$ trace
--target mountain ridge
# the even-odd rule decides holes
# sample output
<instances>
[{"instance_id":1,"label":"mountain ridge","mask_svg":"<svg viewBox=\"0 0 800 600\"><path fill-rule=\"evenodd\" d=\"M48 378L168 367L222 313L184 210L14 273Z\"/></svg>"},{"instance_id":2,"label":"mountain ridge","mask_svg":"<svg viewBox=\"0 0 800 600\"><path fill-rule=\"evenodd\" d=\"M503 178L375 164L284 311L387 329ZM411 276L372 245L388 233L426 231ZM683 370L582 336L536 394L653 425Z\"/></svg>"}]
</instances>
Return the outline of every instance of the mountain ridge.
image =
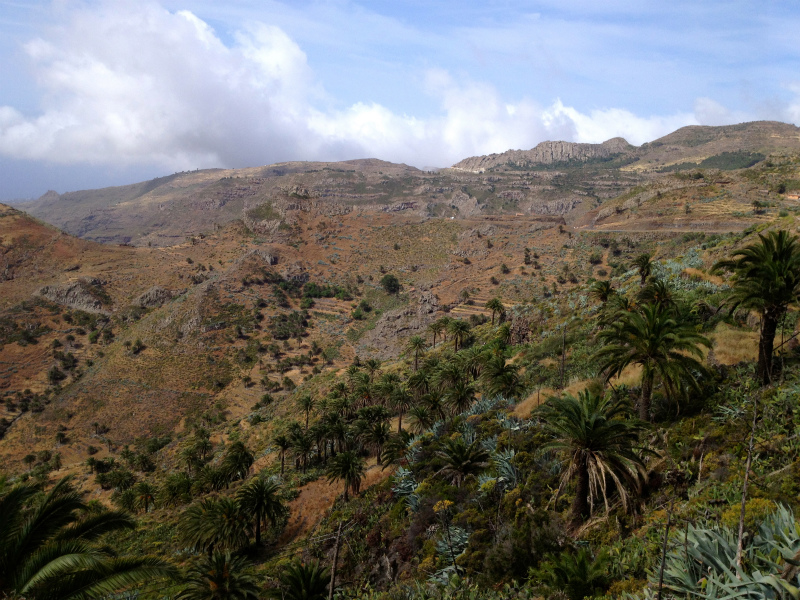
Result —
<instances>
[{"instance_id":1,"label":"mountain ridge","mask_svg":"<svg viewBox=\"0 0 800 600\"><path fill-rule=\"evenodd\" d=\"M279 239L296 220L297 212L312 211L332 217L349 213L372 214L398 212L423 218L510 214L559 216L574 224L608 200L659 180L669 189L669 172L702 167L708 161L724 169L739 168L765 159L768 154L800 151L800 128L784 123L762 121L722 127L688 126L636 148L620 137L601 143L543 142L530 151L512 150L499 154L464 159L452 167L433 172L372 158L335 162L289 162L239 169L210 169L179 173L124 186L59 194L51 191L21 208L73 235L104 243L171 246L239 220L252 229Z\"/></svg>"}]
</instances>

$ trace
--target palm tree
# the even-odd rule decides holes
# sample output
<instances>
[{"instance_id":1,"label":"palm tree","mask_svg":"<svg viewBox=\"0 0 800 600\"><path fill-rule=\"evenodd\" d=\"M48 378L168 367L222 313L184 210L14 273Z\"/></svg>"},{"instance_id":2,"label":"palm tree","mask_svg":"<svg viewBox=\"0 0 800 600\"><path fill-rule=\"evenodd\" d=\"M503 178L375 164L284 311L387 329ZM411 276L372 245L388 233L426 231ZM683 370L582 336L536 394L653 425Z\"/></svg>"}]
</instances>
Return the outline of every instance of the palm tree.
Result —
<instances>
[{"instance_id":1,"label":"palm tree","mask_svg":"<svg viewBox=\"0 0 800 600\"><path fill-rule=\"evenodd\" d=\"M452 414L456 415L462 412L471 406L475 398L475 386L463 379L459 379L455 384L446 390L443 397L445 403L450 406Z\"/></svg>"},{"instance_id":2,"label":"palm tree","mask_svg":"<svg viewBox=\"0 0 800 600\"><path fill-rule=\"evenodd\" d=\"M422 395L428 392L431 386L431 371L424 365L422 369L410 375L406 382L409 388L413 391L414 397L418 399Z\"/></svg>"},{"instance_id":3,"label":"palm tree","mask_svg":"<svg viewBox=\"0 0 800 600\"><path fill-rule=\"evenodd\" d=\"M445 315L438 320L442 325L442 329L443 341L446 342L450 324L454 320L452 317Z\"/></svg>"},{"instance_id":4,"label":"palm tree","mask_svg":"<svg viewBox=\"0 0 800 600\"><path fill-rule=\"evenodd\" d=\"M234 551L246 545L249 539L248 530L249 526L248 519L235 500L225 497L221 497L217 499L205 498L187 508L180 517L179 530L182 538L196 550L207 551L210 556L213 551L222 549Z\"/></svg>"},{"instance_id":5,"label":"palm tree","mask_svg":"<svg viewBox=\"0 0 800 600\"><path fill-rule=\"evenodd\" d=\"M640 278L640 285L644 286L648 277L652 274L652 259L650 253L643 253L633 260L633 264L638 270Z\"/></svg>"},{"instance_id":6,"label":"palm tree","mask_svg":"<svg viewBox=\"0 0 800 600\"><path fill-rule=\"evenodd\" d=\"M669 285L665 282L659 279L652 278L641 290L638 295L638 300L643 303L656 304L660 304L665 307L674 308L676 305L672 291Z\"/></svg>"},{"instance_id":7,"label":"palm tree","mask_svg":"<svg viewBox=\"0 0 800 600\"><path fill-rule=\"evenodd\" d=\"M299 456L302 462L302 472L305 473L307 469L308 455L312 452L314 443L310 435L304 431L301 430L292 432L290 439L296 456Z\"/></svg>"},{"instance_id":8,"label":"palm tree","mask_svg":"<svg viewBox=\"0 0 800 600\"><path fill-rule=\"evenodd\" d=\"M120 492L120 491L115 492L112 496L114 503L124 510L131 512L136 512L140 505L139 506L136 490L129 488Z\"/></svg>"},{"instance_id":9,"label":"palm tree","mask_svg":"<svg viewBox=\"0 0 800 600\"><path fill-rule=\"evenodd\" d=\"M616 292L609 281L595 281L590 288L589 292L589 296L605 304Z\"/></svg>"},{"instance_id":10,"label":"palm tree","mask_svg":"<svg viewBox=\"0 0 800 600\"><path fill-rule=\"evenodd\" d=\"M196 491L206 492L209 491L217 491L227 487L230 481L229 475L222 468L215 468L210 465L205 465L198 474L193 486Z\"/></svg>"},{"instance_id":11,"label":"palm tree","mask_svg":"<svg viewBox=\"0 0 800 600\"><path fill-rule=\"evenodd\" d=\"M395 390L399 387L402 382L400 376L396 373L384 373L375 387L375 391L380 400L384 404L386 404Z\"/></svg>"},{"instance_id":12,"label":"palm tree","mask_svg":"<svg viewBox=\"0 0 800 600\"><path fill-rule=\"evenodd\" d=\"M376 454L376 464L381 467L381 456L383 447L390 437L391 433L389 425L385 420L377 420L367 424L365 431L363 433L362 438L368 447L374 450Z\"/></svg>"},{"instance_id":13,"label":"palm tree","mask_svg":"<svg viewBox=\"0 0 800 600\"><path fill-rule=\"evenodd\" d=\"M459 382L465 379L466 374L460 365L454 360L449 360L441 363L435 373L435 379L437 387L443 392L454 386Z\"/></svg>"},{"instance_id":14,"label":"palm tree","mask_svg":"<svg viewBox=\"0 0 800 600\"><path fill-rule=\"evenodd\" d=\"M367 359L364 364L367 371L369 375L369 380L371 383L374 378L376 372L380 370L381 366L381 361L377 359Z\"/></svg>"},{"instance_id":15,"label":"palm tree","mask_svg":"<svg viewBox=\"0 0 800 600\"><path fill-rule=\"evenodd\" d=\"M433 341L432 345L434 349L436 346L436 337L444 331L445 325L439 320L433 322L428 325L428 330L432 333L433 337Z\"/></svg>"},{"instance_id":16,"label":"palm tree","mask_svg":"<svg viewBox=\"0 0 800 600\"><path fill-rule=\"evenodd\" d=\"M470 326L468 322L460 319L451 319L447 328L454 341L454 350L457 352L459 348L463 343L470 330Z\"/></svg>"},{"instance_id":17,"label":"palm tree","mask_svg":"<svg viewBox=\"0 0 800 600\"><path fill-rule=\"evenodd\" d=\"M326 415L325 420L329 439L331 443L331 456L335 456L336 452L336 445L338 441L340 450L347 437L347 426L340 410L334 409L334 411Z\"/></svg>"},{"instance_id":18,"label":"palm tree","mask_svg":"<svg viewBox=\"0 0 800 600\"><path fill-rule=\"evenodd\" d=\"M309 419L310 413L314 408L316 403L314 399L310 395L306 394L297 399L297 407L304 411L305 415L305 428L307 432L309 425Z\"/></svg>"},{"instance_id":19,"label":"palm tree","mask_svg":"<svg viewBox=\"0 0 800 600\"><path fill-rule=\"evenodd\" d=\"M344 485L344 499L346 503L349 499L348 491L352 490L355 495L359 493L361 481L365 473L365 464L363 459L354 452L349 450L340 453L330 460L326 472L328 480L332 483L336 481L343 481Z\"/></svg>"},{"instance_id":20,"label":"palm tree","mask_svg":"<svg viewBox=\"0 0 800 600\"><path fill-rule=\"evenodd\" d=\"M484 346L474 346L468 349L462 350L457 356L458 366L466 373L470 376L473 381L480 377L488 358L488 353Z\"/></svg>"},{"instance_id":21,"label":"palm tree","mask_svg":"<svg viewBox=\"0 0 800 600\"><path fill-rule=\"evenodd\" d=\"M797 236L792 236L784 230L759 234L759 241L749 245L734 253L731 259L720 261L713 266L712 273L726 270L734 272L733 288L730 298L732 311L739 307L757 311L762 317L760 331L757 376L763 385L769 384L771 379L774 340L777 327L790 305L796 304L800 290L800 249Z\"/></svg>"},{"instance_id":22,"label":"palm tree","mask_svg":"<svg viewBox=\"0 0 800 600\"><path fill-rule=\"evenodd\" d=\"M469 475L477 475L490 466L488 452L477 442L468 445L463 437L447 438L443 443L441 449L436 452L437 456L442 459L445 465L438 473L449 476L451 481L458 488Z\"/></svg>"},{"instance_id":23,"label":"palm tree","mask_svg":"<svg viewBox=\"0 0 800 600\"><path fill-rule=\"evenodd\" d=\"M412 440L412 435L407 431L404 430L396 434L391 435L387 442L385 443L382 454L382 463L386 465L399 464L406 460L406 456Z\"/></svg>"},{"instance_id":24,"label":"palm tree","mask_svg":"<svg viewBox=\"0 0 800 600\"><path fill-rule=\"evenodd\" d=\"M242 600L255 599L259 597L259 588L254 577L244 572L247 565L246 560L241 557L232 557L230 553L215 552L210 556L201 556L196 559L189 568L184 579L186 586L176 597L180 600Z\"/></svg>"},{"instance_id":25,"label":"palm tree","mask_svg":"<svg viewBox=\"0 0 800 600\"><path fill-rule=\"evenodd\" d=\"M553 439L545 448L557 450L563 453L566 466L563 470L559 490L559 494L571 479L577 479L575 496L571 509L571 521L576 527L588 516L596 498L602 497L607 507L608 483L613 480L624 506L627 506L628 494L627 487L636 487L644 467L641 459L635 451L643 425L630 419L629 406L621 400L602 396L585 389L577 397L567 394L563 396L551 398L539 410L543 428Z\"/></svg>"},{"instance_id":26,"label":"palm tree","mask_svg":"<svg viewBox=\"0 0 800 600\"><path fill-rule=\"evenodd\" d=\"M140 482L135 486L136 504L139 506L147 513L151 504L155 505L156 488L147 482Z\"/></svg>"},{"instance_id":27,"label":"palm tree","mask_svg":"<svg viewBox=\"0 0 800 600\"><path fill-rule=\"evenodd\" d=\"M418 363L420 354L424 352L426 345L425 340L421 336L415 335L409 339L407 347L409 351L413 352L414 356L414 371L416 372L418 369Z\"/></svg>"},{"instance_id":28,"label":"palm tree","mask_svg":"<svg viewBox=\"0 0 800 600\"><path fill-rule=\"evenodd\" d=\"M508 399L517 398L521 395L524 390L524 385L519 373L519 365L508 363L503 356L497 355L490 358L486 363L482 376L484 382L485 388L491 396L495 396L500 395Z\"/></svg>"},{"instance_id":29,"label":"palm tree","mask_svg":"<svg viewBox=\"0 0 800 600\"><path fill-rule=\"evenodd\" d=\"M697 358L702 358L701 346L711 347L710 341L688 324L677 322L662 305L644 304L636 312L619 312L615 321L598 334L604 345L596 354L600 362L600 371L606 373L606 380L618 375L630 364L639 364L643 368L641 397L639 405L639 418L644 421L651 420L650 404L654 381L657 374L669 392L678 387L681 381L686 381L695 388L699 387L695 373L706 370Z\"/></svg>"},{"instance_id":30,"label":"palm tree","mask_svg":"<svg viewBox=\"0 0 800 600\"><path fill-rule=\"evenodd\" d=\"M402 422L404 414L411 408L412 398L408 390L405 386L396 386L393 390L389 399L390 406L398 413L398 434L402 429Z\"/></svg>"},{"instance_id":31,"label":"palm tree","mask_svg":"<svg viewBox=\"0 0 800 600\"><path fill-rule=\"evenodd\" d=\"M441 421L446 421L446 416L444 408L444 399L442 393L438 390L432 390L432 391L422 396L420 400L427 409L432 413L436 413Z\"/></svg>"},{"instance_id":32,"label":"palm tree","mask_svg":"<svg viewBox=\"0 0 800 600\"><path fill-rule=\"evenodd\" d=\"M354 378L361 372L359 365L352 364L347 367L345 374L347 378L350 383L350 389L352 389Z\"/></svg>"},{"instance_id":33,"label":"palm tree","mask_svg":"<svg viewBox=\"0 0 800 600\"><path fill-rule=\"evenodd\" d=\"M309 436L316 446L317 457L319 461L323 461L323 451L326 451L326 443L329 433L328 424L321 420L312 425L308 432Z\"/></svg>"},{"instance_id":34,"label":"palm tree","mask_svg":"<svg viewBox=\"0 0 800 600\"><path fill-rule=\"evenodd\" d=\"M228 476L230 480L242 479L246 478L254 461L254 456L245 445L242 441L236 441L227 450L223 458L221 466L224 473Z\"/></svg>"},{"instance_id":35,"label":"palm tree","mask_svg":"<svg viewBox=\"0 0 800 600\"><path fill-rule=\"evenodd\" d=\"M199 435L193 446L200 458L200 460L205 462L207 457L213 449L213 445L210 440L206 435Z\"/></svg>"},{"instance_id":36,"label":"palm tree","mask_svg":"<svg viewBox=\"0 0 800 600\"><path fill-rule=\"evenodd\" d=\"M23 597L35 600L90 600L104 598L139 584L178 576L175 568L159 559L148 557L117 557L106 545L97 543L107 533L135 529L135 522L124 511L92 511L71 484L67 477L57 482L49 492L40 497L38 486L26 483L0 491L0 595L7 597Z\"/></svg>"},{"instance_id":37,"label":"palm tree","mask_svg":"<svg viewBox=\"0 0 800 600\"><path fill-rule=\"evenodd\" d=\"M409 417L410 429L414 434L419 434L431 427L434 421L432 417L431 412L428 408L422 405L415 405L409 409L408 415Z\"/></svg>"},{"instance_id":38,"label":"palm tree","mask_svg":"<svg viewBox=\"0 0 800 600\"><path fill-rule=\"evenodd\" d=\"M328 596L328 585L330 581L330 571L326 568L322 568L317 561L306 564L296 560L286 567L279 576L280 589L272 592L271 596L283 600L325 600Z\"/></svg>"},{"instance_id":39,"label":"palm tree","mask_svg":"<svg viewBox=\"0 0 800 600\"><path fill-rule=\"evenodd\" d=\"M499 298L496 297L491 299L486 303L485 308L491 311L492 315L492 326L494 326L495 315L500 315L502 319L502 317L505 313L505 308Z\"/></svg>"},{"instance_id":40,"label":"palm tree","mask_svg":"<svg viewBox=\"0 0 800 600\"><path fill-rule=\"evenodd\" d=\"M354 386L352 394L349 397L344 395L343 399L348 401L352 400L353 406L357 403L364 405L371 404L374 393L374 389L373 382L369 374L365 373L361 373L354 381Z\"/></svg>"},{"instance_id":41,"label":"palm tree","mask_svg":"<svg viewBox=\"0 0 800 600\"><path fill-rule=\"evenodd\" d=\"M255 544L260 545L262 523L268 522L275 524L285 509L280 497L280 485L275 481L257 477L240 488L236 497L241 510L250 515L253 519L255 527Z\"/></svg>"},{"instance_id":42,"label":"palm tree","mask_svg":"<svg viewBox=\"0 0 800 600\"><path fill-rule=\"evenodd\" d=\"M292 447L291 441L289 439L286 435L280 434L275 437L273 441L275 445L280 451L281 467L280 474L284 476L285 460L285 455L286 451Z\"/></svg>"},{"instance_id":43,"label":"palm tree","mask_svg":"<svg viewBox=\"0 0 800 600\"><path fill-rule=\"evenodd\" d=\"M192 497L192 481L188 474L184 472L170 474L166 479L159 493L160 501L164 506L175 506L179 504L190 502Z\"/></svg>"}]
</instances>

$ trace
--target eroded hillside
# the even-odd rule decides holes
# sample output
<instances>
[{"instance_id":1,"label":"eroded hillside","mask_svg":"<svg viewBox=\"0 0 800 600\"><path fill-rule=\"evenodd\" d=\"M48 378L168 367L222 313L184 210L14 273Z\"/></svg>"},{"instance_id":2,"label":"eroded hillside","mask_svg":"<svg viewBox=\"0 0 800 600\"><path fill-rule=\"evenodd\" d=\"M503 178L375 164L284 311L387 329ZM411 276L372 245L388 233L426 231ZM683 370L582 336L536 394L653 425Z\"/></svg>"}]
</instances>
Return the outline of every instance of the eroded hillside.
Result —
<instances>
[{"instance_id":1,"label":"eroded hillside","mask_svg":"<svg viewBox=\"0 0 800 600\"><path fill-rule=\"evenodd\" d=\"M732 170L763 161L767 154L795 152L800 146L797 127L780 123L758 122L726 127L688 127L637 148L618 138L601 144L575 144L564 142L544 142L532 150L465 159L452 168L429 172L374 159L326 163L285 163L256 168L186 172L128 186L59 194L51 192L24 207L28 212L76 236L101 242L164 246L175 245L201 233L206 235L233 221L241 220L253 229L277 237L291 224L286 215L299 208L334 218L346 214L367 216L390 212L425 218L442 217L467 218L490 215L561 216L570 224L579 221L609 199L644 188L672 187L671 172L687 172L694 168Z\"/></svg>"}]
</instances>

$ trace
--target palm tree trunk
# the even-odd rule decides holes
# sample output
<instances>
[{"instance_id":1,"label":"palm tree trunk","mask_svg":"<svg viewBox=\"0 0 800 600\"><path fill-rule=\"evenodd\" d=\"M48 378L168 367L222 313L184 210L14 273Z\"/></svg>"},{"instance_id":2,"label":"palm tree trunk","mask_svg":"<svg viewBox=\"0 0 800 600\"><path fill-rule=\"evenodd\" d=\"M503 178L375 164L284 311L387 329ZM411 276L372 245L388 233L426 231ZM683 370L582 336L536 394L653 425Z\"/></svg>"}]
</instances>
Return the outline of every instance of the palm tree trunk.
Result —
<instances>
[{"instance_id":1,"label":"palm tree trunk","mask_svg":"<svg viewBox=\"0 0 800 600\"><path fill-rule=\"evenodd\" d=\"M281 450L281 475L284 475L285 459L285 451L283 450Z\"/></svg>"},{"instance_id":2,"label":"palm tree trunk","mask_svg":"<svg viewBox=\"0 0 800 600\"><path fill-rule=\"evenodd\" d=\"M255 542L256 546L260 546L261 534L261 520L258 518L256 518L255 537Z\"/></svg>"},{"instance_id":3,"label":"palm tree trunk","mask_svg":"<svg viewBox=\"0 0 800 600\"><path fill-rule=\"evenodd\" d=\"M399 412L398 415L398 433L399 435L402 431L402 424L403 412Z\"/></svg>"},{"instance_id":4,"label":"palm tree trunk","mask_svg":"<svg viewBox=\"0 0 800 600\"><path fill-rule=\"evenodd\" d=\"M643 421L651 421L650 410L653 382L653 373L649 371L649 369L645 368L642 379L642 389L639 407L639 418Z\"/></svg>"},{"instance_id":5,"label":"palm tree trunk","mask_svg":"<svg viewBox=\"0 0 800 600\"><path fill-rule=\"evenodd\" d=\"M589 474L588 467L585 463L578 466L578 478L575 496L571 509L571 522L574 527L580 526L588 515L589 511L588 501L589 487Z\"/></svg>"},{"instance_id":6,"label":"palm tree trunk","mask_svg":"<svg viewBox=\"0 0 800 600\"><path fill-rule=\"evenodd\" d=\"M767 310L763 316L759 342L759 350L757 368L757 376L763 386L771 384L772 362L772 358L774 346L774 340L780 316L771 311Z\"/></svg>"}]
</instances>

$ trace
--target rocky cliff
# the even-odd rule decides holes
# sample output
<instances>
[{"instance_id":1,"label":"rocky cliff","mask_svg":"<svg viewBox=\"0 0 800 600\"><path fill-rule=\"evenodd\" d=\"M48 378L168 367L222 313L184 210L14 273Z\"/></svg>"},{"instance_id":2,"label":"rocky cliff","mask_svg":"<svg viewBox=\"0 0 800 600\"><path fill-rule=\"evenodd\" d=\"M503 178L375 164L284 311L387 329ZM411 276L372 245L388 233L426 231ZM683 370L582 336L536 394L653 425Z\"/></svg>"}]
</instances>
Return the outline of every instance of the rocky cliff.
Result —
<instances>
[{"instance_id":1,"label":"rocky cliff","mask_svg":"<svg viewBox=\"0 0 800 600\"><path fill-rule=\"evenodd\" d=\"M605 159L628 152L635 148L622 138L618 137L599 144L590 144L559 141L547 141L539 144L531 150L510 150L502 153L467 158L455 164L452 168L473 172L481 172L493 167L506 164L515 166L524 167L537 164L549 165L558 163L575 162L584 162L594 159Z\"/></svg>"}]
</instances>

